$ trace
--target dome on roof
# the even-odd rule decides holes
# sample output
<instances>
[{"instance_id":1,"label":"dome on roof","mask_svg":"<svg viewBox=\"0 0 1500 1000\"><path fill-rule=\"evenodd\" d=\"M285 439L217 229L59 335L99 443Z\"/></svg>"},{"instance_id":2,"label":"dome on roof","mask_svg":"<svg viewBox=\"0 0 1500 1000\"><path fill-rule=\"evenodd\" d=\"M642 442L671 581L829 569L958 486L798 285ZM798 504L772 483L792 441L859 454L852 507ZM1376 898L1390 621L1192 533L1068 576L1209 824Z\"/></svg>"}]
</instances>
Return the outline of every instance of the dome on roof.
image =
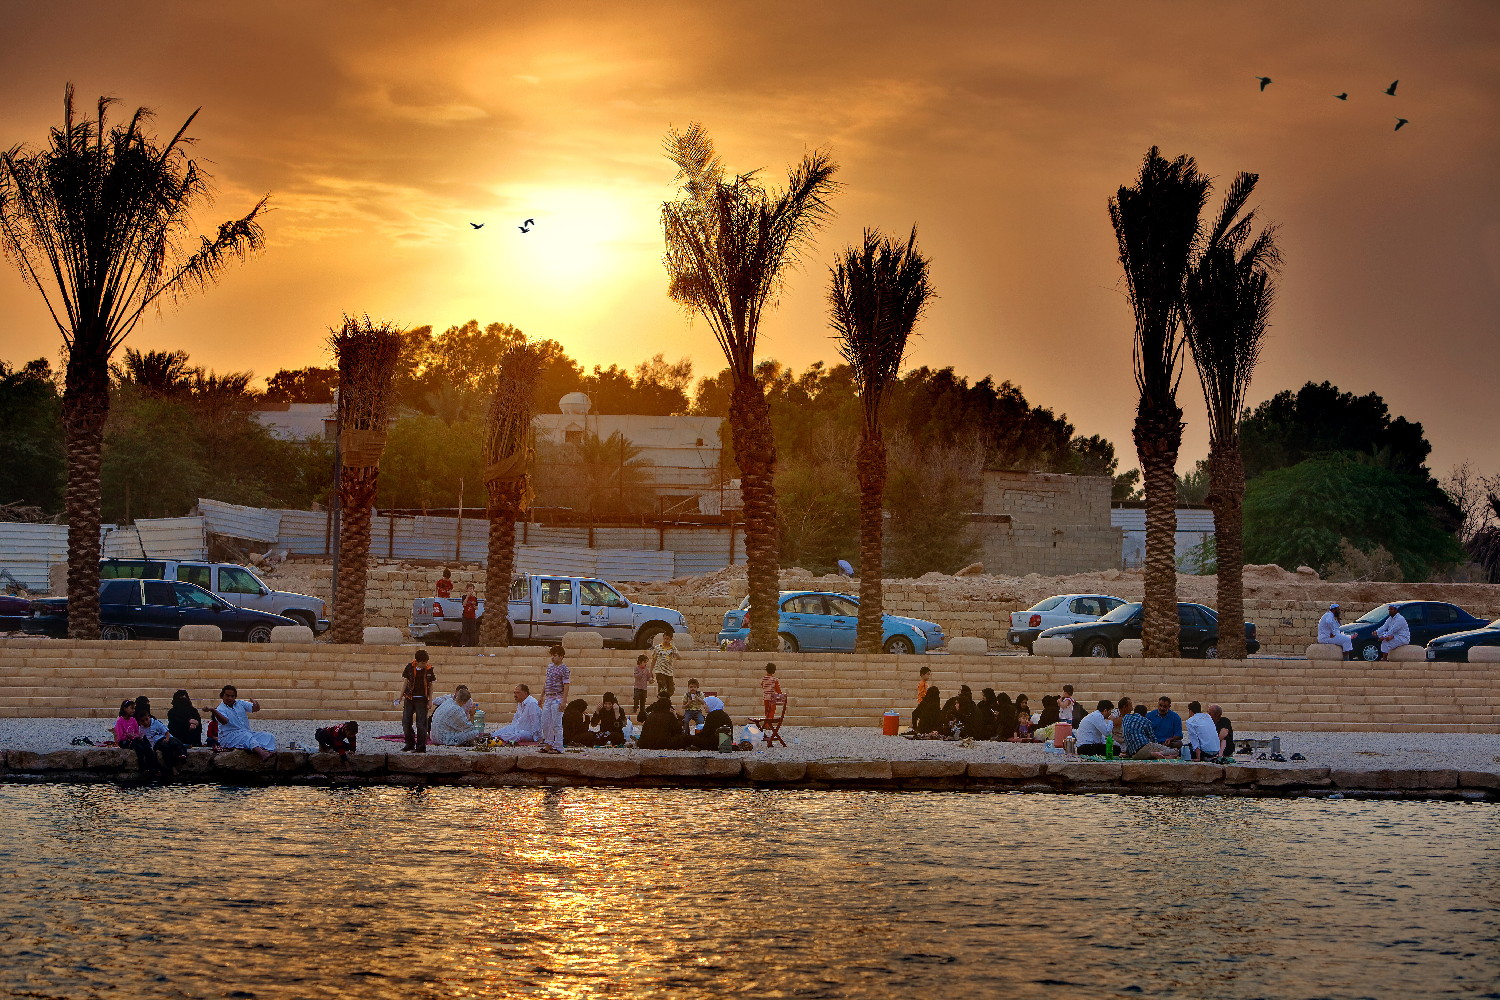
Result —
<instances>
[{"instance_id":1,"label":"dome on roof","mask_svg":"<svg viewBox=\"0 0 1500 1000\"><path fill-rule=\"evenodd\" d=\"M592 406L588 394L581 392L570 392L562 397L559 402L560 412L566 414L587 414Z\"/></svg>"}]
</instances>

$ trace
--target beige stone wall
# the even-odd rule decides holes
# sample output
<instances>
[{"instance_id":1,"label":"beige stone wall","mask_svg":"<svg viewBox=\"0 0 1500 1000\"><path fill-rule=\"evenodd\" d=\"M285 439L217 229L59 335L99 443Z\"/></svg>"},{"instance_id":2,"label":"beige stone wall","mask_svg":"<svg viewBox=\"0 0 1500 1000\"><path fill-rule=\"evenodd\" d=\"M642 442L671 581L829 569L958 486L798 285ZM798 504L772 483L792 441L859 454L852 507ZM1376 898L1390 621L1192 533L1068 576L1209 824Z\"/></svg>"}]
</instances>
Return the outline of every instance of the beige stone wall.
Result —
<instances>
[{"instance_id":1,"label":"beige stone wall","mask_svg":"<svg viewBox=\"0 0 1500 1000\"><path fill-rule=\"evenodd\" d=\"M993 573L1059 575L1116 568L1121 562L1122 532L1110 524L1110 501L1112 481L1109 477L996 471L985 471L983 483L983 514L973 526L981 545L983 563ZM996 514L1009 520L994 520Z\"/></svg>"},{"instance_id":2,"label":"beige stone wall","mask_svg":"<svg viewBox=\"0 0 1500 1000\"><path fill-rule=\"evenodd\" d=\"M896 708L908 719L920 665L930 666L941 691L956 693L959 684L1027 694L1039 709L1041 696L1071 682L1082 699L1171 696L1182 704L1191 699L1219 703L1241 730L1312 730L1500 733L1500 676L1487 664L1363 663L1257 660L1229 663L1182 660L1051 660L1027 657L907 657L824 654L777 654L778 675L789 697L788 724L875 726L886 709ZM88 642L0 639L0 716L111 718L120 699L145 694L165 707L173 690L186 687L199 705L210 701L227 681L261 702L268 718L398 720L391 703L413 647L288 646L151 642ZM494 721L509 718L510 690L519 681L539 689L546 660L541 649L439 649L431 652L441 690L468 683ZM694 651L684 656L677 670L680 685L692 676L723 697L736 721L757 713L764 655ZM605 689L628 699L634 653L601 649L570 655L575 695L596 703Z\"/></svg>"}]
</instances>

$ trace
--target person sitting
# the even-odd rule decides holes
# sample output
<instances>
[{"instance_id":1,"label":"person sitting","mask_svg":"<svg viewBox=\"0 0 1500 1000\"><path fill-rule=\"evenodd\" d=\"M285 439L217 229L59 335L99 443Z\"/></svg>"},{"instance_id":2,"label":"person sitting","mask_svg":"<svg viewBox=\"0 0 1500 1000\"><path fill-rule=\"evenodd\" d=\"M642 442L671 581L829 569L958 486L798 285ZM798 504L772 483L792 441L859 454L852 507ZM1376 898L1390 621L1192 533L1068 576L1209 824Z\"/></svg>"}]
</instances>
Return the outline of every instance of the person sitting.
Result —
<instances>
[{"instance_id":1,"label":"person sitting","mask_svg":"<svg viewBox=\"0 0 1500 1000\"><path fill-rule=\"evenodd\" d=\"M959 698L955 696L948 699L943 706L939 731L946 739L962 739L967 735L964 719L963 709Z\"/></svg>"},{"instance_id":2,"label":"person sitting","mask_svg":"<svg viewBox=\"0 0 1500 1000\"><path fill-rule=\"evenodd\" d=\"M357 736L359 727L357 721L347 721L346 723L316 729L314 734L319 751L325 753L338 753L342 759L350 753L356 752Z\"/></svg>"},{"instance_id":3,"label":"person sitting","mask_svg":"<svg viewBox=\"0 0 1500 1000\"><path fill-rule=\"evenodd\" d=\"M1193 760L1208 760L1218 757L1222 751L1218 733L1210 716L1202 711L1200 702L1193 701L1188 704L1189 716L1185 723L1186 739L1191 744Z\"/></svg>"},{"instance_id":4,"label":"person sitting","mask_svg":"<svg viewBox=\"0 0 1500 1000\"><path fill-rule=\"evenodd\" d=\"M1016 707L1007 693L1001 692L996 697L995 715L996 719L996 730L993 738L998 741L1008 741L1015 735L1016 727Z\"/></svg>"},{"instance_id":5,"label":"person sitting","mask_svg":"<svg viewBox=\"0 0 1500 1000\"><path fill-rule=\"evenodd\" d=\"M1077 751L1079 755L1098 756L1106 755L1113 733L1113 722L1110 716L1115 707L1113 702L1107 699L1098 701L1095 710L1087 714L1081 721L1077 735Z\"/></svg>"},{"instance_id":6,"label":"person sitting","mask_svg":"<svg viewBox=\"0 0 1500 1000\"><path fill-rule=\"evenodd\" d=\"M1060 719L1059 703L1061 699L1056 695L1043 695L1042 700L1042 708L1040 718L1037 723L1037 728L1042 729L1054 726Z\"/></svg>"},{"instance_id":7,"label":"person sitting","mask_svg":"<svg viewBox=\"0 0 1500 1000\"><path fill-rule=\"evenodd\" d=\"M627 721L627 714L612 692L605 692L601 704L592 716L592 724L598 728L598 745L602 746L607 744L618 747L625 744L624 728Z\"/></svg>"},{"instance_id":8,"label":"person sitting","mask_svg":"<svg viewBox=\"0 0 1500 1000\"><path fill-rule=\"evenodd\" d=\"M1148 713L1148 719L1152 727L1155 742L1164 746L1176 748L1181 746L1183 734L1183 723L1179 714L1172 710L1172 698L1163 695L1158 698L1158 708Z\"/></svg>"},{"instance_id":9,"label":"person sitting","mask_svg":"<svg viewBox=\"0 0 1500 1000\"><path fill-rule=\"evenodd\" d=\"M670 696L661 696L648 707L637 744L640 749L661 750L675 750L690 748L690 739L683 731L683 722L673 709Z\"/></svg>"},{"instance_id":10,"label":"person sitting","mask_svg":"<svg viewBox=\"0 0 1500 1000\"><path fill-rule=\"evenodd\" d=\"M458 685L451 696L445 696L439 699L430 723L430 738L434 744L445 746L472 746L484 737L483 732L473 725L473 718L478 706L467 685Z\"/></svg>"},{"instance_id":11,"label":"person sitting","mask_svg":"<svg viewBox=\"0 0 1500 1000\"><path fill-rule=\"evenodd\" d=\"M973 698L971 688L967 685L961 685L957 701L957 707L958 717L965 735L970 737L973 733L975 713L977 706Z\"/></svg>"},{"instance_id":12,"label":"person sitting","mask_svg":"<svg viewBox=\"0 0 1500 1000\"><path fill-rule=\"evenodd\" d=\"M684 696L682 704L682 713L684 720L684 730L689 736L694 732L693 727L703 725L706 718L707 710L704 696L700 689L700 683L697 678L691 678L688 682L687 690Z\"/></svg>"},{"instance_id":13,"label":"person sitting","mask_svg":"<svg viewBox=\"0 0 1500 1000\"><path fill-rule=\"evenodd\" d=\"M1353 637L1340 631L1340 605L1332 602L1318 622L1317 644L1337 645L1341 648L1344 660L1352 660Z\"/></svg>"},{"instance_id":14,"label":"person sitting","mask_svg":"<svg viewBox=\"0 0 1500 1000\"><path fill-rule=\"evenodd\" d=\"M173 778L176 770L186 758L186 750L171 734L165 722L152 716L150 703L146 695L136 698L134 717L140 733L136 748L137 756L142 765L142 770L158 771L158 753L160 756L160 771L165 778ZM143 748L150 765L142 757Z\"/></svg>"},{"instance_id":15,"label":"person sitting","mask_svg":"<svg viewBox=\"0 0 1500 1000\"><path fill-rule=\"evenodd\" d=\"M211 711L219 726L218 735L219 744L226 749L244 749L253 751L264 761L273 755L276 749L276 739L272 734L256 731L250 727L249 715L260 710L260 703L254 699L238 700L237 689L232 685L225 685L221 690L221 703Z\"/></svg>"},{"instance_id":16,"label":"person sitting","mask_svg":"<svg viewBox=\"0 0 1500 1000\"><path fill-rule=\"evenodd\" d=\"M573 699L565 707L562 715L563 737L564 746L591 747L598 745L598 739L590 728L587 713L587 702L583 699Z\"/></svg>"},{"instance_id":17,"label":"person sitting","mask_svg":"<svg viewBox=\"0 0 1500 1000\"><path fill-rule=\"evenodd\" d=\"M981 700L975 704L972 720L971 735L978 740L993 740L998 728L997 710L999 706L994 689L984 688Z\"/></svg>"},{"instance_id":18,"label":"person sitting","mask_svg":"<svg viewBox=\"0 0 1500 1000\"><path fill-rule=\"evenodd\" d=\"M1029 699L1026 694L1022 693L1017 695L1014 706L1015 712L1015 730L1009 741L1030 743L1041 742L1035 735L1035 727L1029 705Z\"/></svg>"},{"instance_id":19,"label":"person sitting","mask_svg":"<svg viewBox=\"0 0 1500 1000\"><path fill-rule=\"evenodd\" d=\"M523 742L539 742L541 737L542 723L541 709L535 697L531 696L528 684L517 684L513 690L513 696L517 706L511 723L496 730L495 737L503 743L511 745Z\"/></svg>"},{"instance_id":20,"label":"person sitting","mask_svg":"<svg viewBox=\"0 0 1500 1000\"><path fill-rule=\"evenodd\" d=\"M1174 754L1170 748L1155 742L1152 728L1144 705L1134 705L1129 697L1121 697L1119 707L1122 715L1121 728L1125 757L1138 760L1173 758Z\"/></svg>"},{"instance_id":21,"label":"person sitting","mask_svg":"<svg viewBox=\"0 0 1500 1000\"><path fill-rule=\"evenodd\" d=\"M727 712L720 708L709 711L703 726L692 739L693 747L700 750L725 750L733 748L733 738L734 724Z\"/></svg>"},{"instance_id":22,"label":"person sitting","mask_svg":"<svg viewBox=\"0 0 1500 1000\"><path fill-rule=\"evenodd\" d=\"M139 728L134 719L135 703L133 699L124 699L119 707L118 716L113 728L113 732L116 746L125 749L132 749L134 740L139 736Z\"/></svg>"},{"instance_id":23,"label":"person sitting","mask_svg":"<svg viewBox=\"0 0 1500 1000\"><path fill-rule=\"evenodd\" d=\"M939 732L943 721L939 688L930 685L912 714L911 721L912 730L918 735L927 735Z\"/></svg>"},{"instance_id":24,"label":"person sitting","mask_svg":"<svg viewBox=\"0 0 1500 1000\"><path fill-rule=\"evenodd\" d=\"M194 706L187 690L178 689L174 694L167 718L168 731L185 747L197 747L203 745L203 733L200 713Z\"/></svg>"},{"instance_id":25,"label":"person sitting","mask_svg":"<svg viewBox=\"0 0 1500 1000\"><path fill-rule=\"evenodd\" d=\"M1209 705L1206 712L1212 720L1219 737L1221 750L1224 755L1228 755L1233 752L1234 742L1234 729L1232 721L1223 715L1219 705Z\"/></svg>"},{"instance_id":26,"label":"person sitting","mask_svg":"<svg viewBox=\"0 0 1500 1000\"><path fill-rule=\"evenodd\" d=\"M1391 605L1389 615L1376 629L1373 635L1380 640L1380 661L1386 661L1390 652L1400 646L1410 644L1411 636L1408 622L1396 606Z\"/></svg>"}]
</instances>

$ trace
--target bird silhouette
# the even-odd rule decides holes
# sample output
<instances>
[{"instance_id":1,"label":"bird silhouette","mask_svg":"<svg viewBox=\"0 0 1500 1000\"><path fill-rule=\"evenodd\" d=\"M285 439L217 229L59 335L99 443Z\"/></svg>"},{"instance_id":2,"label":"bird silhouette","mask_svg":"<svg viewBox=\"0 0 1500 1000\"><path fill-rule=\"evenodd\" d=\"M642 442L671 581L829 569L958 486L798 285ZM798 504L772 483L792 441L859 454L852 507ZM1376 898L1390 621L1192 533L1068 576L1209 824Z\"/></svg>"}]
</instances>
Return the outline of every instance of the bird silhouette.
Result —
<instances>
[{"instance_id":1,"label":"bird silhouette","mask_svg":"<svg viewBox=\"0 0 1500 1000\"><path fill-rule=\"evenodd\" d=\"M1261 76L1256 78L1260 83L1260 90L1264 91L1267 86L1274 81L1269 77Z\"/></svg>"},{"instance_id":2,"label":"bird silhouette","mask_svg":"<svg viewBox=\"0 0 1500 1000\"><path fill-rule=\"evenodd\" d=\"M1343 101L1347 101L1348 97L1348 92L1344 92L1337 95L1334 95L1336 99Z\"/></svg>"},{"instance_id":3,"label":"bird silhouette","mask_svg":"<svg viewBox=\"0 0 1500 1000\"><path fill-rule=\"evenodd\" d=\"M1397 87L1399 80L1395 80L1384 92L1384 93L1391 96L1395 96Z\"/></svg>"},{"instance_id":4,"label":"bird silhouette","mask_svg":"<svg viewBox=\"0 0 1500 1000\"><path fill-rule=\"evenodd\" d=\"M523 233L528 233L535 224L535 220L529 217L522 225L518 227L519 231Z\"/></svg>"},{"instance_id":5,"label":"bird silhouette","mask_svg":"<svg viewBox=\"0 0 1500 1000\"><path fill-rule=\"evenodd\" d=\"M1408 123L1408 119L1402 118L1396 118L1397 123L1392 131L1399 131L1404 125Z\"/></svg>"},{"instance_id":6,"label":"bird silhouette","mask_svg":"<svg viewBox=\"0 0 1500 1000\"><path fill-rule=\"evenodd\" d=\"M535 226L535 218L528 218L524 223L525 226L530 227Z\"/></svg>"},{"instance_id":7,"label":"bird silhouette","mask_svg":"<svg viewBox=\"0 0 1500 1000\"><path fill-rule=\"evenodd\" d=\"M481 223L477 224L472 222L468 224L475 230L482 229L485 224Z\"/></svg>"}]
</instances>

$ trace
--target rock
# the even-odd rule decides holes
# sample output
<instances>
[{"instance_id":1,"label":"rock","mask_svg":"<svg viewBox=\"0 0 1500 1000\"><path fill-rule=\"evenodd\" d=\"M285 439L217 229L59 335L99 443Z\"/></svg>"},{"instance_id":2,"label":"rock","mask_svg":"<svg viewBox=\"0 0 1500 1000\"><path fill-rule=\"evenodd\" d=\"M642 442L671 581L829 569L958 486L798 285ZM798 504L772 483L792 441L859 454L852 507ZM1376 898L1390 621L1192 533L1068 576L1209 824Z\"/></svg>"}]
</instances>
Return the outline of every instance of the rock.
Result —
<instances>
[{"instance_id":1,"label":"rock","mask_svg":"<svg viewBox=\"0 0 1500 1000\"><path fill-rule=\"evenodd\" d=\"M832 782L872 781L889 781L893 778L892 762L885 760L826 760L807 762L806 774L809 779Z\"/></svg>"},{"instance_id":2,"label":"rock","mask_svg":"<svg viewBox=\"0 0 1500 1000\"><path fill-rule=\"evenodd\" d=\"M1387 656L1388 661L1397 662L1425 662L1426 658L1425 648L1417 645L1407 644L1393 648Z\"/></svg>"},{"instance_id":3,"label":"rock","mask_svg":"<svg viewBox=\"0 0 1500 1000\"><path fill-rule=\"evenodd\" d=\"M560 644L570 651L589 649L603 649L603 638L600 632L573 630L564 632L559 640Z\"/></svg>"},{"instance_id":4,"label":"rock","mask_svg":"<svg viewBox=\"0 0 1500 1000\"><path fill-rule=\"evenodd\" d=\"M910 760L910 761L891 761L891 772L893 777L898 779L915 778L951 778L965 775L969 765L964 760Z\"/></svg>"},{"instance_id":5,"label":"rock","mask_svg":"<svg viewBox=\"0 0 1500 1000\"><path fill-rule=\"evenodd\" d=\"M1329 660L1342 661L1344 655L1342 647L1328 643L1315 643L1308 644L1305 650L1305 657L1310 660Z\"/></svg>"},{"instance_id":6,"label":"rock","mask_svg":"<svg viewBox=\"0 0 1500 1000\"><path fill-rule=\"evenodd\" d=\"M675 632L672 636L674 647L680 650L691 650L695 648L695 642L691 633L685 631Z\"/></svg>"},{"instance_id":7,"label":"rock","mask_svg":"<svg viewBox=\"0 0 1500 1000\"><path fill-rule=\"evenodd\" d=\"M949 654L962 655L985 655L988 651L988 641L982 637L958 636L949 639L946 647Z\"/></svg>"},{"instance_id":8,"label":"rock","mask_svg":"<svg viewBox=\"0 0 1500 1000\"><path fill-rule=\"evenodd\" d=\"M745 760L742 765L744 776L750 780L759 783L792 782L803 780L806 774L807 766L803 761L753 760Z\"/></svg>"},{"instance_id":9,"label":"rock","mask_svg":"<svg viewBox=\"0 0 1500 1000\"><path fill-rule=\"evenodd\" d=\"M1458 776L1459 787L1475 789L1500 789L1500 773L1475 771L1459 771Z\"/></svg>"},{"instance_id":10,"label":"rock","mask_svg":"<svg viewBox=\"0 0 1500 1000\"><path fill-rule=\"evenodd\" d=\"M1062 763L1050 761L1045 764L1047 777L1056 777L1069 784L1104 784L1120 782L1123 766L1119 763L1096 762Z\"/></svg>"},{"instance_id":11,"label":"rock","mask_svg":"<svg viewBox=\"0 0 1500 1000\"><path fill-rule=\"evenodd\" d=\"M1351 770L1335 769L1330 774L1333 784L1340 788L1352 789L1385 790L1413 789L1418 790L1451 789L1459 786L1459 772L1452 770L1398 770L1390 769L1368 770Z\"/></svg>"},{"instance_id":12,"label":"rock","mask_svg":"<svg viewBox=\"0 0 1500 1000\"><path fill-rule=\"evenodd\" d=\"M742 772L742 762L733 754L717 757L660 757L644 758L639 761L640 775L647 776L711 777L716 778L739 778Z\"/></svg>"},{"instance_id":13,"label":"rock","mask_svg":"<svg viewBox=\"0 0 1500 1000\"><path fill-rule=\"evenodd\" d=\"M519 754L513 753L505 753L489 752L476 754L471 762L472 771L477 774L484 775L497 775L510 773L516 769Z\"/></svg>"},{"instance_id":14,"label":"rock","mask_svg":"<svg viewBox=\"0 0 1500 1000\"><path fill-rule=\"evenodd\" d=\"M1474 663L1493 663L1500 662L1500 646L1473 646L1467 652L1467 662Z\"/></svg>"},{"instance_id":15,"label":"rock","mask_svg":"<svg viewBox=\"0 0 1500 1000\"><path fill-rule=\"evenodd\" d=\"M308 753L304 751L277 751L274 762L277 772L290 773L306 770L308 765Z\"/></svg>"},{"instance_id":16,"label":"rock","mask_svg":"<svg viewBox=\"0 0 1500 1000\"><path fill-rule=\"evenodd\" d=\"M970 762L967 766L967 773L970 778L1008 781L1036 779L1043 773L1043 765L1038 763L976 762Z\"/></svg>"},{"instance_id":17,"label":"rock","mask_svg":"<svg viewBox=\"0 0 1500 1000\"><path fill-rule=\"evenodd\" d=\"M1125 762L1121 766L1121 776L1126 783L1162 783L1203 785L1219 782L1225 777L1223 766L1207 763L1168 763Z\"/></svg>"},{"instance_id":18,"label":"rock","mask_svg":"<svg viewBox=\"0 0 1500 1000\"><path fill-rule=\"evenodd\" d=\"M88 765L86 752L75 750L63 750L41 753L30 751L12 750L7 753L7 763L10 770L28 773L55 771L73 771L86 769ZM135 757L131 754L132 762Z\"/></svg>"},{"instance_id":19,"label":"rock","mask_svg":"<svg viewBox=\"0 0 1500 1000\"><path fill-rule=\"evenodd\" d=\"M1295 572L1296 576L1305 582L1315 582L1321 580L1320 574L1314 569L1308 566L1298 566Z\"/></svg>"},{"instance_id":20,"label":"rock","mask_svg":"<svg viewBox=\"0 0 1500 1000\"><path fill-rule=\"evenodd\" d=\"M82 751L86 765L90 770L116 771L132 769L136 767L136 758L133 751L128 750L104 748L86 751Z\"/></svg>"},{"instance_id":21,"label":"rock","mask_svg":"<svg viewBox=\"0 0 1500 1000\"><path fill-rule=\"evenodd\" d=\"M1117 656L1121 658L1141 658L1143 655L1143 644L1142 640L1136 639L1122 639L1117 645Z\"/></svg>"},{"instance_id":22,"label":"rock","mask_svg":"<svg viewBox=\"0 0 1500 1000\"><path fill-rule=\"evenodd\" d=\"M180 774L204 775L213 770L215 753L211 748L188 748L187 755L180 768Z\"/></svg>"},{"instance_id":23,"label":"rock","mask_svg":"<svg viewBox=\"0 0 1500 1000\"><path fill-rule=\"evenodd\" d=\"M178 640L185 642L223 642L223 637L221 627L214 625L198 624L182 625L178 631Z\"/></svg>"},{"instance_id":24,"label":"rock","mask_svg":"<svg viewBox=\"0 0 1500 1000\"><path fill-rule=\"evenodd\" d=\"M391 772L411 774L452 774L467 773L470 769L469 761L465 755L457 754L429 752L413 753L401 752L388 754L386 765Z\"/></svg>"},{"instance_id":25,"label":"rock","mask_svg":"<svg viewBox=\"0 0 1500 1000\"><path fill-rule=\"evenodd\" d=\"M302 625L289 625L272 627L270 641L271 643L296 644L311 643L315 640L312 628Z\"/></svg>"},{"instance_id":26,"label":"rock","mask_svg":"<svg viewBox=\"0 0 1500 1000\"><path fill-rule=\"evenodd\" d=\"M1230 765L1223 768L1224 775L1223 780L1226 785L1247 785L1256 783L1258 769L1252 766Z\"/></svg>"},{"instance_id":27,"label":"rock","mask_svg":"<svg viewBox=\"0 0 1500 1000\"><path fill-rule=\"evenodd\" d=\"M559 755L537 753L518 756L516 763L520 770L541 774L603 779L620 779L637 777L641 773L639 760L615 758L592 758L584 756L567 754Z\"/></svg>"},{"instance_id":28,"label":"rock","mask_svg":"<svg viewBox=\"0 0 1500 1000\"><path fill-rule=\"evenodd\" d=\"M965 566L954 573L954 577L960 577L979 576L984 574L984 564L981 562L976 562Z\"/></svg>"},{"instance_id":29,"label":"rock","mask_svg":"<svg viewBox=\"0 0 1500 1000\"><path fill-rule=\"evenodd\" d=\"M1073 647L1071 640L1060 637L1041 637L1033 641L1032 650L1032 655L1040 657L1072 657Z\"/></svg>"},{"instance_id":30,"label":"rock","mask_svg":"<svg viewBox=\"0 0 1500 1000\"><path fill-rule=\"evenodd\" d=\"M363 628L363 645L400 645L405 641L405 637L400 628L373 626Z\"/></svg>"},{"instance_id":31,"label":"rock","mask_svg":"<svg viewBox=\"0 0 1500 1000\"><path fill-rule=\"evenodd\" d=\"M214 771L224 771L238 773L248 773L274 770L276 765L275 756L264 762L252 751L240 749L232 749L219 752L213 757L212 763Z\"/></svg>"},{"instance_id":32,"label":"rock","mask_svg":"<svg viewBox=\"0 0 1500 1000\"><path fill-rule=\"evenodd\" d=\"M1256 785L1267 788L1304 787L1324 787L1330 785L1329 768L1280 768L1256 767Z\"/></svg>"},{"instance_id":33,"label":"rock","mask_svg":"<svg viewBox=\"0 0 1500 1000\"><path fill-rule=\"evenodd\" d=\"M308 762L312 769L320 773L369 773L383 770L387 767L385 754L369 753L355 753L347 755L347 759L342 759L338 753L313 753L308 755Z\"/></svg>"}]
</instances>

